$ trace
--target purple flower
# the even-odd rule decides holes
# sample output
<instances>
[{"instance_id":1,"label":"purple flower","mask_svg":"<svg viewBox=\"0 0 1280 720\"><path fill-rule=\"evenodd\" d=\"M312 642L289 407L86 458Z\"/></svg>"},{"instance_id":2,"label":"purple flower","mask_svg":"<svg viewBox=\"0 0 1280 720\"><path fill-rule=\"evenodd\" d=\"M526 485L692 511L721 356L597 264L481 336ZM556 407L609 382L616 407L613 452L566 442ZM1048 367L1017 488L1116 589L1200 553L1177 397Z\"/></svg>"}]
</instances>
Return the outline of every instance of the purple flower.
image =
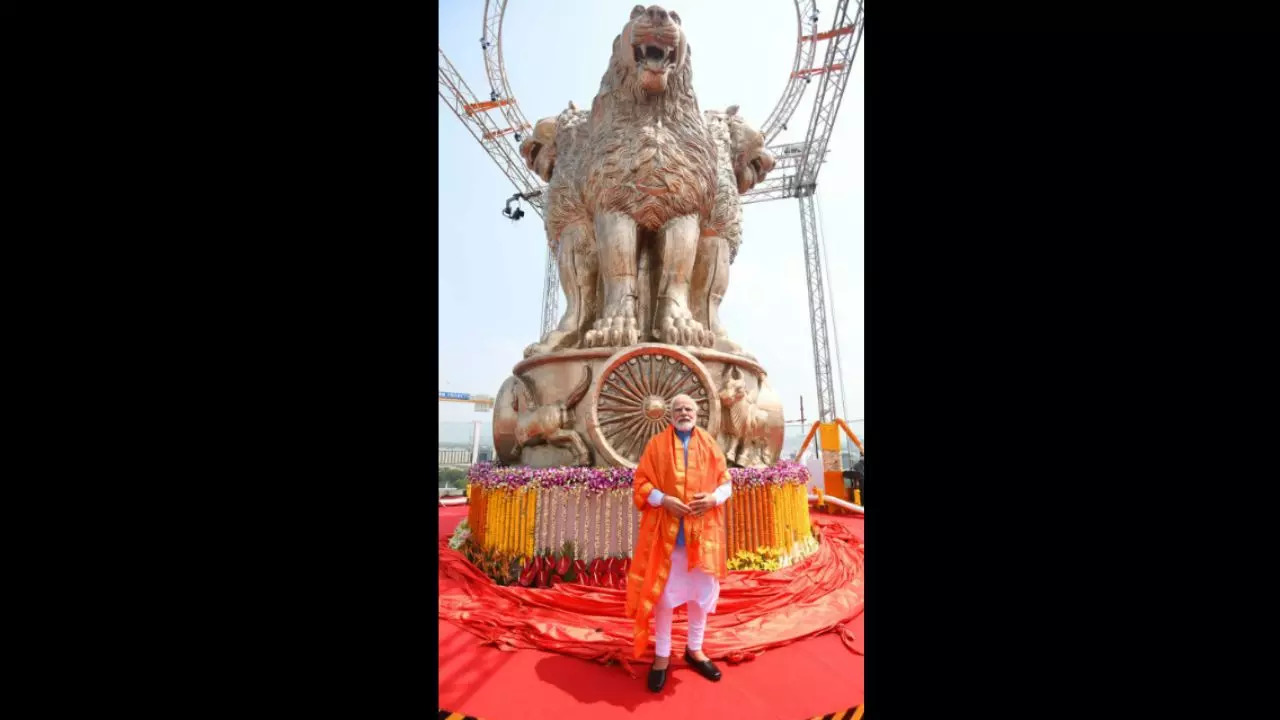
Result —
<instances>
[{"instance_id":1,"label":"purple flower","mask_svg":"<svg viewBox=\"0 0 1280 720\"><path fill-rule=\"evenodd\" d=\"M485 488L517 488L529 485L537 487L572 488L580 487L592 495L631 487L635 471L622 467L601 468L587 467L533 468L521 466L495 466L488 462L472 465L468 472L469 483ZM757 487L768 485L780 486L785 484L802 485L808 482L808 473L804 466L796 462L784 460L769 468L733 468L729 470L734 486Z\"/></svg>"}]
</instances>

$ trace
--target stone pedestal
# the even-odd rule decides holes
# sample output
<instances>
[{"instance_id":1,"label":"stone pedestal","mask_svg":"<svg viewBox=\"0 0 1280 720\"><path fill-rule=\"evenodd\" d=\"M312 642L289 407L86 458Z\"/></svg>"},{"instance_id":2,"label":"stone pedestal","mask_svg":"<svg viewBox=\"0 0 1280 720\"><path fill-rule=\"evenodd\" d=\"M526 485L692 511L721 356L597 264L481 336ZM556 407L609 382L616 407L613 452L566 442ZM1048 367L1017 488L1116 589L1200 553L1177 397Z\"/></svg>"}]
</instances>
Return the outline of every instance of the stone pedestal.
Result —
<instances>
[{"instance_id":1,"label":"stone pedestal","mask_svg":"<svg viewBox=\"0 0 1280 720\"><path fill-rule=\"evenodd\" d=\"M517 363L495 398L493 430L496 455L500 463L541 467L589 465L635 467L648 439L671 423L670 403L677 394L688 394L699 404L698 425L718 439L731 465L749 467L773 465L780 453L783 440L782 402L767 384L767 372L752 359L710 349L681 347L657 343L646 343L623 348L569 349L531 357Z\"/></svg>"}]
</instances>

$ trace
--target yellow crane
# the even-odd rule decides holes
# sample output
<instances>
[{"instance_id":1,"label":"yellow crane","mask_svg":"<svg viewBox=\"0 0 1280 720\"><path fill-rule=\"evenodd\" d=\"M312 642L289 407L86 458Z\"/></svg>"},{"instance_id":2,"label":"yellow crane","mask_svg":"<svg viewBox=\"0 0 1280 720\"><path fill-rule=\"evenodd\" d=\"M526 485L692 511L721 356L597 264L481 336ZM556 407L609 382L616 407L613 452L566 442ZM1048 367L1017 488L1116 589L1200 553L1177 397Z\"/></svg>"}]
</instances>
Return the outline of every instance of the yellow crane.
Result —
<instances>
[{"instance_id":1,"label":"yellow crane","mask_svg":"<svg viewBox=\"0 0 1280 720\"><path fill-rule=\"evenodd\" d=\"M448 402L474 403L476 412L484 412L492 410L494 402L493 396L466 393L439 391L439 402Z\"/></svg>"}]
</instances>

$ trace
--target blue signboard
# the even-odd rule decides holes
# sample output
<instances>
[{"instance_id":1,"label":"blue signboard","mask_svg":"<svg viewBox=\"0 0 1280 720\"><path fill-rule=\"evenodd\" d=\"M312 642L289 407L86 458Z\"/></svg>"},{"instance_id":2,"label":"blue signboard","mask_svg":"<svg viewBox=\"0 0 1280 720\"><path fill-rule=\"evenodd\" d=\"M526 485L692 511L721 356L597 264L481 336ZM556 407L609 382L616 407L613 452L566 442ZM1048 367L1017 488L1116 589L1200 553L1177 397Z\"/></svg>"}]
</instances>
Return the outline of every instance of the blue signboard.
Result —
<instances>
[{"instance_id":1,"label":"blue signboard","mask_svg":"<svg viewBox=\"0 0 1280 720\"><path fill-rule=\"evenodd\" d=\"M472 396L468 393L460 393L439 391L439 398L443 399L464 400L470 400Z\"/></svg>"}]
</instances>

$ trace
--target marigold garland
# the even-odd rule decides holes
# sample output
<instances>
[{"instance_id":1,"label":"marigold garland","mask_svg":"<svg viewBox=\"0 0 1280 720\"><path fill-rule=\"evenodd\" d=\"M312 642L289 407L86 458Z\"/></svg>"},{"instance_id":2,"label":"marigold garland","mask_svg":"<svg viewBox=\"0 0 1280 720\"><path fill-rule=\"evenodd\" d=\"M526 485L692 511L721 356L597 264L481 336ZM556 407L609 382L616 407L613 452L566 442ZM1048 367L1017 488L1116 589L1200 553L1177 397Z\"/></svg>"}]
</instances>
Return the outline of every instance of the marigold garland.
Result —
<instances>
[{"instance_id":1,"label":"marigold garland","mask_svg":"<svg viewBox=\"0 0 1280 720\"><path fill-rule=\"evenodd\" d=\"M782 513L775 510L769 515L773 521L773 542L771 543L773 547L786 547L786 537L782 533ZM782 501L782 493L778 492L778 488L769 488L769 506L776 508Z\"/></svg>"},{"instance_id":2,"label":"marigold garland","mask_svg":"<svg viewBox=\"0 0 1280 720\"><path fill-rule=\"evenodd\" d=\"M773 512L761 512L760 519L764 525L764 547L775 547L778 539L773 537ZM769 488L760 488L760 507L769 507Z\"/></svg>"},{"instance_id":3,"label":"marigold garland","mask_svg":"<svg viewBox=\"0 0 1280 720\"><path fill-rule=\"evenodd\" d=\"M501 552L504 526L505 504L505 494L500 491L496 494L494 506L495 510L493 522L493 545L495 550Z\"/></svg>"},{"instance_id":4,"label":"marigold garland","mask_svg":"<svg viewBox=\"0 0 1280 720\"><path fill-rule=\"evenodd\" d=\"M495 542L496 550L501 553L505 552L506 539L508 520L508 494L504 491L499 491L497 501L497 520L495 524L496 533Z\"/></svg>"},{"instance_id":5,"label":"marigold garland","mask_svg":"<svg viewBox=\"0 0 1280 720\"><path fill-rule=\"evenodd\" d=\"M491 525L490 518L492 511L493 502L491 502L492 498L489 497L490 493L486 493L486 499L485 506L483 510L483 524L484 528L483 539L483 548L489 548L489 529Z\"/></svg>"},{"instance_id":6,"label":"marigold garland","mask_svg":"<svg viewBox=\"0 0 1280 720\"><path fill-rule=\"evenodd\" d=\"M512 489L512 491L507 491L511 497L511 532L507 532L507 552L516 552L516 538L520 537L520 524L522 519L520 513L520 489Z\"/></svg>"},{"instance_id":7,"label":"marigold garland","mask_svg":"<svg viewBox=\"0 0 1280 720\"><path fill-rule=\"evenodd\" d=\"M504 493L505 513L503 539L504 537L503 550L504 554L509 554L513 546L512 542L516 517L515 506L515 491L509 490Z\"/></svg>"},{"instance_id":8,"label":"marigold garland","mask_svg":"<svg viewBox=\"0 0 1280 720\"><path fill-rule=\"evenodd\" d=\"M773 547L773 523L772 512L760 512L760 523L764 523L764 547ZM769 488L760 488L760 508L768 507L769 499Z\"/></svg>"},{"instance_id":9,"label":"marigold garland","mask_svg":"<svg viewBox=\"0 0 1280 720\"><path fill-rule=\"evenodd\" d=\"M619 534L623 527L626 504L623 500L628 493L625 491L615 491L615 506L617 514L617 527ZM612 556L621 554L622 550L620 538L610 554Z\"/></svg>"},{"instance_id":10,"label":"marigold garland","mask_svg":"<svg viewBox=\"0 0 1280 720\"><path fill-rule=\"evenodd\" d=\"M502 532L501 536L502 540L501 552L505 554L509 553L510 549L511 527L513 523L514 519L513 505L512 500L513 492L509 490L503 492L503 501Z\"/></svg>"},{"instance_id":11,"label":"marigold garland","mask_svg":"<svg viewBox=\"0 0 1280 720\"><path fill-rule=\"evenodd\" d=\"M748 513L746 493L746 489L744 488L737 492L734 502L736 502L735 517L736 549L740 550L746 547L746 539L745 524L748 517Z\"/></svg>"}]
</instances>

